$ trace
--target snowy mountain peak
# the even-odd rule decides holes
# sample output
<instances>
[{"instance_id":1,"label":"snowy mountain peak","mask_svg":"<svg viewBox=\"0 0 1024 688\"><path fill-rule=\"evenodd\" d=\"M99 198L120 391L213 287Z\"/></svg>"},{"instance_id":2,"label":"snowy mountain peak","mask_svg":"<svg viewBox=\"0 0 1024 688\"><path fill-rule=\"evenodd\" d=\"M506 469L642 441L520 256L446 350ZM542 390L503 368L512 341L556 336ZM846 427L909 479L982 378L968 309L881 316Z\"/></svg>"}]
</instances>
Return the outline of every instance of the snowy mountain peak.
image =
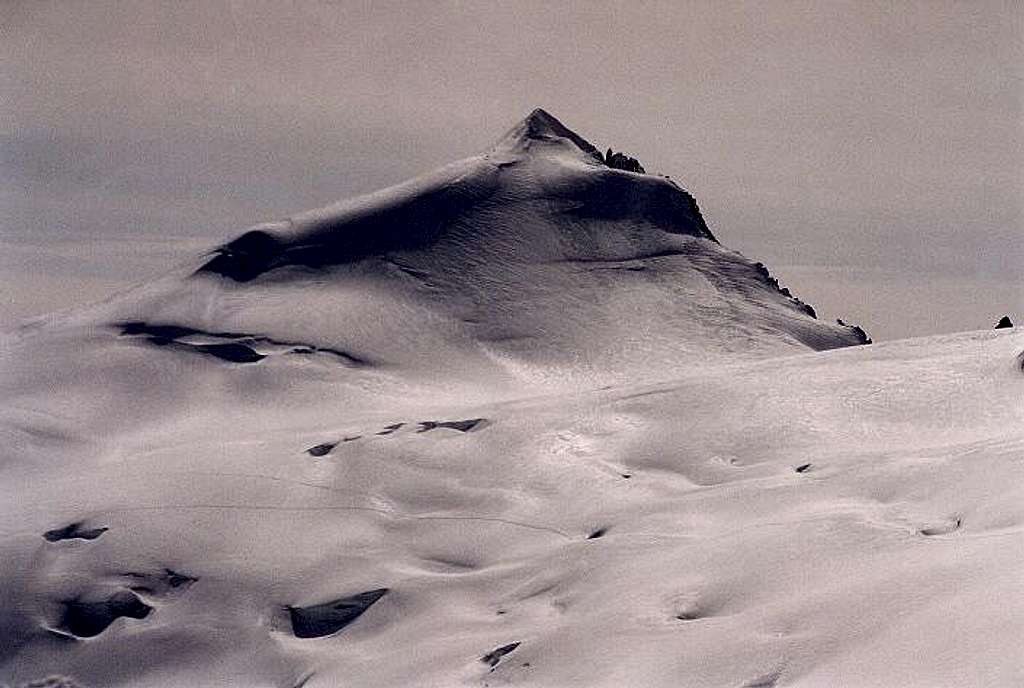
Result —
<instances>
[{"instance_id":1,"label":"snowy mountain peak","mask_svg":"<svg viewBox=\"0 0 1024 688\"><path fill-rule=\"evenodd\" d=\"M434 263L455 267L452 258L472 243L477 260L487 255L495 262L551 262L571 254L595 259L626 258L664 249L664 233L714 240L692 196L665 177L628 172L608 165L598 149L544 110L538 108L509 131L490 152L452 164L393 187L256 227L217 249L200 271L245 283L275 270L295 267L319 269L355 263L400 252L432 251ZM495 221L496 211L504 218L536 216L531 223ZM565 231L579 222L589 226L588 231ZM542 238L531 235L546 225Z\"/></svg>"},{"instance_id":2,"label":"snowy mountain peak","mask_svg":"<svg viewBox=\"0 0 1024 688\"><path fill-rule=\"evenodd\" d=\"M191 274L176 275L114 301L93 317L119 336L238 364L257 364L266 359L294 360L297 353L342 365L357 384L463 382L471 388L589 385L638 380L700 361L842 347L866 341L858 329L816 321L813 310L782 290L764 267L720 246L709 230L692 196L666 177L609 166L595 147L543 110L536 110L514 127L496 148L387 189L253 227L188 267Z\"/></svg>"},{"instance_id":3,"label":"snowy mountain peak","mask_svg":"<svg viewBox=\"0 0 1024 688\"><path fill-rule=\"evenodd\" d=\"M512 150L522 152L530 149L535 142L563 144L567 142L590 158L603 163L603 157L595 146L571 130L555 117L541 108L537 108L505 134L496 146L496 150Z\"/></svg>"}]
</instances>

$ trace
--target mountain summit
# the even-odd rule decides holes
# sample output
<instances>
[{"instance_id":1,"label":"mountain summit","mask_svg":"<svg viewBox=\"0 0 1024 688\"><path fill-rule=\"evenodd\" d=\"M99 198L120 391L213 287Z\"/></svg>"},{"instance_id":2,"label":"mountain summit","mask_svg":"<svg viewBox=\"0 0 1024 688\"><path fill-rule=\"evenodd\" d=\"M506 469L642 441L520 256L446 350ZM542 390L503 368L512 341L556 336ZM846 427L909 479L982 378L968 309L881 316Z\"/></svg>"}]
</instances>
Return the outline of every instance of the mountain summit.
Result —
<instances>
[{"instance_id":1,"label":"mountain summit","mask_svg":"<svg viewBox=\"0 0 1024 688\"><path fill-rule=\"evenodd\" d=\"M486 253L485 241L532 240L529 229L521 223L505 227L490 218L501 212L507 217L540 215L531 225L546 224L553 239L559 236L570 244L575 241L566 223L593 222L593 231L622 237L622 229L609 226L613 222L641 222L650 226L649 236L635 236L636 242L656 242L655 231L713 239L692 197L665 177L629 173L607 167L598 149L539 108L510 130L491 151L396 186L278 222L258 226L222 247L200 270L243 282L280 268L299 266L317 268L351 263L376 256L433 248L439 260L452 243L474 242ZM555 251L535 258L549 261L559 253ZM564 216L568 222L552 223L553 216ZM596 257L602 255L600 246L592 245Z\"/></svg>"},{"instance_id":2,"label":"mountain summit","mask_svg":"<svg viewBox=\"0 0 1024 688\"><path fill-rule=\"evenodd\" d=\"M552 115L539 107L512 128L497 144L496 150L507 149L521 151L527 150L533 142L539 142L563 145L567 140L586 156L599 163L604 163L603 156L595 146L568 128Z\"/></svg>"}]
</instances>

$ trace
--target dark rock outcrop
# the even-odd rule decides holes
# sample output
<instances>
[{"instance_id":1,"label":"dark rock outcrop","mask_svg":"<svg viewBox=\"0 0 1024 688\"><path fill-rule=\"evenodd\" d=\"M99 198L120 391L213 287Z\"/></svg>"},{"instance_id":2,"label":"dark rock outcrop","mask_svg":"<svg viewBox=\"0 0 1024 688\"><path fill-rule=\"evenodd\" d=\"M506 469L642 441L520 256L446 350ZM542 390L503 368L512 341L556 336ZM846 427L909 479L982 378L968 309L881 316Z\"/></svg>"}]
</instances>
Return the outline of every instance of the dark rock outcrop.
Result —
<instances>
[{"instance_id":1,"label":"dark rock outcrop","mask_svg":"<svg viewBox=\"0 0 1024 688\"><path fill-rule=\"evenodd\" d=\"M158 572L147 572L129 571L122 575L130 580L129 589L134 592L157 596L167 594L174 591L183 591L188 589L193 583L197 582L198 578L167 568L165 568Z\"/></svg>"},{"instance_id":2,"label":"dark rock outcrop","mask_svg":"<svg viewBox=\"0 0 1024 688\"><path fill-rule=\"evenodd\" d=\"M338 442L327 442L311 447L305 451L313 457L321 457L328 454L337 446Z\"/></svg>"},{"instance_id":3,"label":"dark rock outcrop","mask_svg":"<svg viewBox=\"0 0 1024 688\"><path fill-rule=\"evenodd\" d=\"M614 152L610 147L605 156L604 161L607 166L612 168L635 173L646 174L645 170L638 160L621 152Z\"/></svg>"},{"instance_id":4,"label":"dark rock outcrop","mask_svg":"<svg viewBox=\"0 0 1024 688\"><path fill-rule=\"evenodd\" d=\"M514 651L520 646L521 642L514 642L499 647L486 654L480 658L480 661L493 668L496 667L503 657Z\"/></svg>"},{"instance_id":5,"label":"dark rock outcrop","mask_svg":"<svg viewBox=\"0 0 1024 688\"><path fill-rule=\"evenodd\" d=\"M871 344L872 340L870 337L860 326L846 323L841 319L837 319L837 323L841 326L851 329L857 336L861 344Z\"/></svg>"},{"instance_id":6,"label":"dark rock outcrop","mask_svg":"<svg viewBox=\"0 0 1024 688\"><path fill-rule=\"evenodd\" d=\"M80 599L70 600L63 603L64 608L61 629L76 637L86 638L97 636L105 630L117 619L123 617L144 619L153 609L144 603L133 593L127 590L119 590L108 598L96 601L85 601Z\"/></svg>"},{"instance_id":7,"label":"dark rock outcrop","mask_svg":"<svg viewBox=\"0 0 1024 688\"><path fill-rule=\"evenodd\" d=\"M335 358L345 365L353 367L365 365L365 361L350 354L335 349L319 347L304 343L282 341L261 335L233 332L209 332L190 327L171 324L156 324L139 321L127 321L113 324L120 330L121 336L136 338L157 346L206 355L228 362L246 364L256 363L268 357L252 347L259 345L288 348L284 353L304 355L326 354ZM224 340L210 343L195 343L184 340L191 337Z\"/></svg>"},{"instance_id":8,"label":"dark rock outcrop","mask_svg":"<svg viewBox=\"0 0 1024 688\"><path fill-rule=\"evenodd\" d=\"M440 428L444 428L456 430L462 432L468 432L486 422L486 419L480 418L454 421L422 421L418 424L422 427L418 432L421 433Z\"/></svg>"},{"instance_id":9,"label":"dark rock outcrop","mask_svg":"<svg viewBox=\"0 0 1024 688\"><path fill-rule=\"evenodd\" d=\"M760 262L756 262L754 266L759 275L780 293L790 299L804 312L811 317L817 319L817 315L813 307L794 296L787 287L782 287L774 276L772 276L766 266Z\"/></svg>"},{"instance_id":10,"label":"dark rock outcrop","mask_svg":"<svg viewBox=\"0 0 1024 688\"><path fill-rule=\"evenodd\" d=\"M287 607L295 636L299 638L315 638L330 635L339 631L352 623L389 591L386 587L368 591L322 604L303 607Z\"/></svg>"},{"instance_id":11,"label":"dark rock outcrop","mask_svg":"<svg viewBox=\"0 0 1024 688\"><path fill-rule=\"evenodd\" d=\"M104 526L93 528L86 528L82 522L74 522L64 527L47 531L43 535L44 539L50 542L57 542L62 540L73 539L94 540L98 538L110 528Z\"/></svg>"}]
</instances>

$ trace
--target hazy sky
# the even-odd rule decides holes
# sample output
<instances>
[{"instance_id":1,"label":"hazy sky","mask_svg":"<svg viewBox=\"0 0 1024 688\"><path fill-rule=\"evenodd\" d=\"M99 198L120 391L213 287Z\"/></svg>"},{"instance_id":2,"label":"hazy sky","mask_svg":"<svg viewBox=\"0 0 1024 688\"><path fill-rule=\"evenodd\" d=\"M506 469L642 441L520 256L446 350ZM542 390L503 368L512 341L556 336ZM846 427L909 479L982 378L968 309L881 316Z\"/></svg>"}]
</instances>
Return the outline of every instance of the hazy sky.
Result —
<instances>
[{"instance_id":1,"label":"hazy sky","mask_svg":"<svg viewBox=\"0 0 1024 688\"><path fill-rule=\"evenodd\" d=\"M693 192L722 243L768 265L795 293L827 315L861 323L877 339L989 327L1005 312L1024 320L1024 7L1020 2L620 2L199 2L26 2L0 3L0 326L30 315L96 299L149 277L257 223L395 182L486 148L528 111L542 106L599 147L615 146L639 158L649 171L670 175Z\"/></svg>"}]
</instances>

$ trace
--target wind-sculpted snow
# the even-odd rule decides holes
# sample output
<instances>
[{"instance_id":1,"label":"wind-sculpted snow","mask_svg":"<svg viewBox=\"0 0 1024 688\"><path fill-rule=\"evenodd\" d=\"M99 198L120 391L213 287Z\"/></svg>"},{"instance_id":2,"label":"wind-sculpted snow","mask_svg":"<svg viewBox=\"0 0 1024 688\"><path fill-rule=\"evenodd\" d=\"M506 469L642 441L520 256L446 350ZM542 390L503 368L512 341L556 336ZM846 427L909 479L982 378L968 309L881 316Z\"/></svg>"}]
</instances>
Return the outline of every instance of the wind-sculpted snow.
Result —
<instances>
[{"instance_id":1,"label":"wind-sculpted snow","mask_svg":"<svg viewBox=\"0 0 1024 688\"><path fill-rule=\"evenodd\" d=\"M781 686L1015 686L1024 684L1018 644L1024 628L1019 582L1024 576L1024 335L1011 328L863 346L852 328L819 322L755 264L698 232L692 215L576 206L586 187L628 190L631 179L667 195L672 187L659 178L607 168L580 139L547 116L534 115L485 156L402 188L267 230L273 250L254 249L237 278L196 264L91 309L38 322L0 337L0 683L99 686L389 687L408 686L662 687ZM441 223L349 241L340 236L402 214L422 196L466 184L476 191ZM316 242L329 246L324 261L310 259Z\"/></svg>"},{"instance_id":2,"label":"wind-sculpted snow","mask_svg":"<svg viewBox=\"0 0 1024 688\"><path fill-rule=\"evenodd\" d=\"M398 186L279 222L258 226L220 248L199 270L245 283L272 271L297 266L320 269L398 252L414 252L434 249L435 255L454 248L450 244L470 244L484 256L499 248L505 261L521 250L534 261L545 251L552 257L576 250L602 250L599 242L616 237L572 236L579 222L621 221L647 225L648 230L714 240L691 195L667 179L656 176L623 172L606 166L596 149L545 112L536 111L502 140L490 153L458 163ZM507 224L516 215L539 219L549 233L545 246L492 245L530 228ZM497 209L506 220L488 225ZM628 236L621 250L630 249Z\"/></svg>"}]
</instances>

